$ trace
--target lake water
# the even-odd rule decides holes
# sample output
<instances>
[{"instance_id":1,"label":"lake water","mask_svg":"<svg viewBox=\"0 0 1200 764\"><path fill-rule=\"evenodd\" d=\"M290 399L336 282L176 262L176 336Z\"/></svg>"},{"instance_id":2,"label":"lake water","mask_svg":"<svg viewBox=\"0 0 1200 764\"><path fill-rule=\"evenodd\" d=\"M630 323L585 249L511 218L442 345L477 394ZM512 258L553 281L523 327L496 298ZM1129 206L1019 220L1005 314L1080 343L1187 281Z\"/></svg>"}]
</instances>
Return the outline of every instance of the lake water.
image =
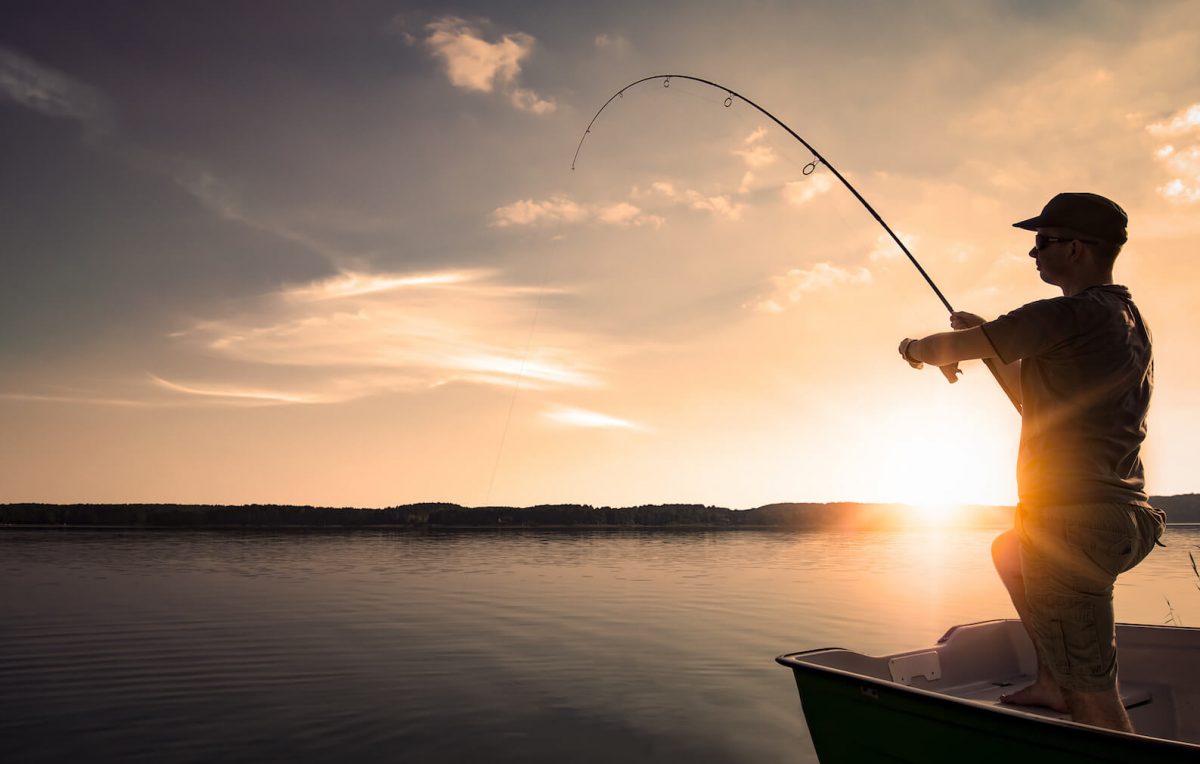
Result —
<instances>
[{"instance_id":1,"label":"lake water","mask_svg":"<svg viewBox=\"0 0 1200 764\"><path fill-rule=\"evenodd\" d=\"M651 532L257 533L0 529L0 761L451 762L473 761L816 762L790 672L772 661L780 653L833 645L879 654L930 645L951 625L1014 614L990 566L988 547L997 530ZM1187 625L1200 625L1200 597L1186 552L1200 547L1200 527L1170 527L1166 544L1118 583L1118 620L1161 624L1170 614Z\"/></svg>"}]
</instances>

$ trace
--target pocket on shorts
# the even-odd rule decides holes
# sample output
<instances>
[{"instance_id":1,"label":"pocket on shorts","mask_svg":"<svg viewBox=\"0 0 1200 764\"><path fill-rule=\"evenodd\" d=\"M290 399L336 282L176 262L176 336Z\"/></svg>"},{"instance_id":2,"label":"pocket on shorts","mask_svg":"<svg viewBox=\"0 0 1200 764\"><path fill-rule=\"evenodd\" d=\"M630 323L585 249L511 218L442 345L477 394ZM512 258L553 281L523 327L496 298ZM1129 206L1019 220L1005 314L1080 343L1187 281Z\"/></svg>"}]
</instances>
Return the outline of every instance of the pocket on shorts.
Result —
<instances>
[{"instance_id":1,"label":"pocket on shorts","mask_svg":"<svg viewBox=\"0 0 1200 764\"><path fill-rule=\"evenodd\" d=\"M1136 538L1131 531L1118 531L1107 528L1077 526L1071 529L1071 536L1082 552L1101 570L1115 577L1129 568L1136 551L1135 546Z\"/></svg>"},{"instance_id":2,"label":"pocket on shorts","mask_svg":"<svg viewBox=\"0 0 1200 764\"><path fill-rule=\"evenodd\" d=\"M1093 691L1111 686L1116 670L1116 660L1111 605L1105 610L1097 600L1085 598L1064 598L1055 602L1056 617L1047 621L1041 642L1046 659L1057 680L1068 689L1083 691Z\"/></svg>"}]
</instances>

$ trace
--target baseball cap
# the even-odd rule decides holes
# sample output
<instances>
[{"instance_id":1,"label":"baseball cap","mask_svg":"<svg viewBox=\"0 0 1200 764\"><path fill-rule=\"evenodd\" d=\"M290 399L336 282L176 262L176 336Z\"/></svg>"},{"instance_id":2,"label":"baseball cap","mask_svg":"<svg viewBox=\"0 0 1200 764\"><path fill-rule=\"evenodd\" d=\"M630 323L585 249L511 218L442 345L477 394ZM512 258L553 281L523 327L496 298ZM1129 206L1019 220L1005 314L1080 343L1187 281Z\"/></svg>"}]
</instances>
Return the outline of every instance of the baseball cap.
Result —
<instances>
[{"instance_id":1,"label":"baseball cap","mask_svg":"<svg viewBox=\"0 0 1200 764\"><path fill-rule=\"evenodd\" d=\"M1128 238L1126 229L1128 218L1124 210L1113 201L1096 194L1080 192L1068 192L1056 195L1046 204L1039 216L1012 224L1019 229L1034 230L1041 228L1062 228L1109 243L1124 244Z\"/></svg>"}]
</instances>

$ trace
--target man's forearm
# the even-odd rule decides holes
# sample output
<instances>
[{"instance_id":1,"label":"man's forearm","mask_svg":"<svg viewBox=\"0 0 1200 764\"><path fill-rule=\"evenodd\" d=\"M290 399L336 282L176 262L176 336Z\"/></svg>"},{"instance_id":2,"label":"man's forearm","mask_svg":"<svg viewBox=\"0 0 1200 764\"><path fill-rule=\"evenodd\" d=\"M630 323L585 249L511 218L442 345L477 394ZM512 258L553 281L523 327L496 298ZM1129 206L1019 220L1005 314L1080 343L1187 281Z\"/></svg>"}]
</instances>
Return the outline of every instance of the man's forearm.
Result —
<instances>
[{"instance_id":1,"label":"man's forearm","mask_svg":"<svg viewBox=\"0 0 1200 764\"><path fill-rule=\"evenodd\" d=\"M1015 401L1020 402L1020 359L1006 365L1000 360L986 335L979 327L969 329L935 334L908 343L903 352L908 360L945 368L960 361L982 358L987 359L1004 387Z\"/></svg>"},{"instance_id":2,"label":"man's forearm","mask_svg":"<svg viewBox=\"0 0 1200 764\"><path fill-rule=\"evenodd\" d=\"M979 327L965 330L939 333L916 340L909 344L907 352L911 358L935 366L944 366L959 361L983 358L995 357L996 353L987 337Z\"/></svg>"}]
</instances>

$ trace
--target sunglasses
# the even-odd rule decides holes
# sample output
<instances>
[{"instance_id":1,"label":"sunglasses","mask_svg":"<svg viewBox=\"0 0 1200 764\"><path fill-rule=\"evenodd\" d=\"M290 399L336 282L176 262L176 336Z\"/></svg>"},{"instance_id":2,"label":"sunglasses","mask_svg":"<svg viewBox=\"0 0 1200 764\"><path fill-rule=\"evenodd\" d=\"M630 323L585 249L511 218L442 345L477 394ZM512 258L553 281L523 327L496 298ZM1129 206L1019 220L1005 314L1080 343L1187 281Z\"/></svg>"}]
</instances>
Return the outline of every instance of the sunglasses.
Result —
<instances>
[{"instance_id":1,"label":"sunglasses","mask_svg":"<svg viewBox=\"0 0 1200 764\"><path fill-rule=\"evenodd\" d=\"M1035 238L1035 248L1039 251L1043 250L1054 244L1072 241L1076 239L1052 237L1047 235L1039 234Z\"/></svg>"},{"instance_id":2,"label":"sunglasses","mask_svg":"<svg viewBox=\"0 0 1200 764\"><path fill-rule=\"evenodd\" d=\"M1038 233L1035 237L1035 247L1039 252L1054 244L1073 241L1080 241L1085 243L1098 244L1096 240L1073 237L1068 238L1054 237Z\"/></svg>"}]
</instances>

